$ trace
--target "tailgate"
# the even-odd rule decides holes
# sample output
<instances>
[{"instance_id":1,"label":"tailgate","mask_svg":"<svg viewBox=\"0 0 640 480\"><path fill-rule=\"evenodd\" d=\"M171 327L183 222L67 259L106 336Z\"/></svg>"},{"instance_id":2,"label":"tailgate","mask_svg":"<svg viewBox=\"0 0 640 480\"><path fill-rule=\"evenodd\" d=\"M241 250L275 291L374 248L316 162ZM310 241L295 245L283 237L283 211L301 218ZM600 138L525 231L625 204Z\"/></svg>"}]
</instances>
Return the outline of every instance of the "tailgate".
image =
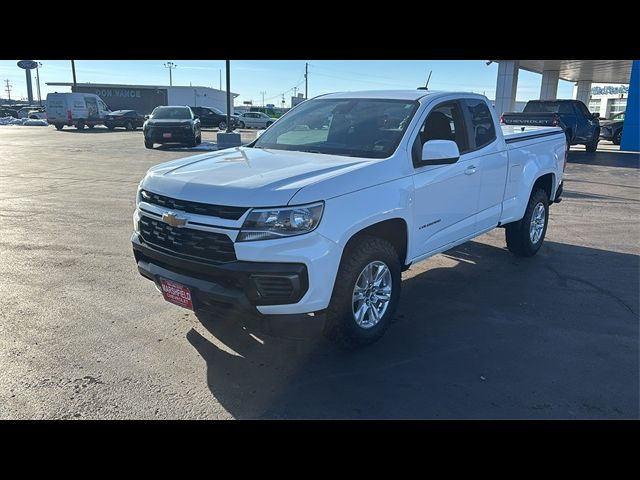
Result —
<instances>
[{"instance_id":1,"label":"tailgate","mask_svg":"<svg viewBox=\"0 0 640 480\"><path fill-rule=\"evenodd\" d=\"M548 127L526 126L515 126L503 125L501 127L505 141L510 149L521 145L519 142L538 139L544 140L556 136L562 135L564 140L564 133L561 127Z\"/></svg>"},{"instance_id":2,"label":"tailgate","mask_svg":"<svg viewBox=\"0 0 640 480\"><path fill-rule=\"evenodd\" d=\"M503 124L508 125L520 125L543 126L553 126L557 125L557 115L552 113L504 113L501 118Z\"/></svg>"}]
</instances>

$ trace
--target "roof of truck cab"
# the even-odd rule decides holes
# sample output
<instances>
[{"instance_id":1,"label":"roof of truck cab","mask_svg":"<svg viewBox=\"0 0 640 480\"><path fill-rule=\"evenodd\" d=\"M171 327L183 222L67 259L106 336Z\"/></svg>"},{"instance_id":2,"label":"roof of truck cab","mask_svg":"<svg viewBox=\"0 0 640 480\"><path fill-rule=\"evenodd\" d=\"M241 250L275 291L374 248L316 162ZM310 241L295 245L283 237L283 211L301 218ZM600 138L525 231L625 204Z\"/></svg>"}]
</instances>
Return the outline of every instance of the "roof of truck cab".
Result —
<instances>
[{"instance_id":1,"label":"roof of truck cab","mask_svg":"<svg viewBox=\"0 0 640 480\"><path fill-rule=\"evenodd\" d=\"M419 89L412 90L378 90L362 91L342 92L332 93L320 96L320 98L337 98L352 99L357 98L380 99L409 100L417 100L426 96L443 96L458 93L462 95L474 95L468 92L457 92L435 91Z\"/></svg>"}]
</instances>

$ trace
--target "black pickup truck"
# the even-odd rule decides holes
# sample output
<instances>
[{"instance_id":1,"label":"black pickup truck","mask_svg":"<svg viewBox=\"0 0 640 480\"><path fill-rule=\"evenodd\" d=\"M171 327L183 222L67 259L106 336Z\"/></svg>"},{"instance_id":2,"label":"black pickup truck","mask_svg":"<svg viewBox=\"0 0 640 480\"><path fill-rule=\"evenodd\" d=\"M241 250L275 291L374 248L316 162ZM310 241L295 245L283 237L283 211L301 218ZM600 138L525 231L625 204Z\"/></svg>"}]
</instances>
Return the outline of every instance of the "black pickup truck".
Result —
<instances>
[{"instance_id":1,"label":"black pickup truck","mask_svg":"<svg viewBox=\"0 0 640 480\"><path fill-rule=\"evenodd\" d=\"M584 144L587 152L595 152L600 138L600 131L599 114L590 112L583 102L576 100L534 100L527 103L522 113L516 112L503 113L501 117L501 123L507 125L550 126L560 126L565 132L568 145Z\"/></svg>"}]
</instances>

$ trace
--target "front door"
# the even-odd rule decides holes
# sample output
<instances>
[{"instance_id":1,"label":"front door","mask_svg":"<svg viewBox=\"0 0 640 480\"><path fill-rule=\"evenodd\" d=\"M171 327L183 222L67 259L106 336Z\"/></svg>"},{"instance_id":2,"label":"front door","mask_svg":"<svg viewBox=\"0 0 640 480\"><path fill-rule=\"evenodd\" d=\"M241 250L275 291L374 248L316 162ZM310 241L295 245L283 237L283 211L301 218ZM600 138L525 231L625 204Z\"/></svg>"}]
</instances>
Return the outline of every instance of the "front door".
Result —
<instances>
[{"instance_id":1,"label":"front door","mask_svg":"<svg viewBox=\"0 0 640 480\"><path fill-rule=\"evenodd\" d=\"M97 120L99 117L97 98L93 97L85 97L85 102L87 109L87 118L90 120Z\"/></svg>"},{"instance_id":2,"label":"front door","mask_svg":"<svg viewBox=\"0 0 640 480\"><path fill-rule=\"evenodd\" d=\"M415 141L421 145L414 147L421 152L423 144L430 140L451 140L457 143L461 154L458 162L448 165L424 166L416 165L414 176L414 234L417 241L413 242L412 257L417 257L438 249L475 233L475 219L481 182L476 163L477 158L469 149L469 142L460 103L455 101L439 104L430 111Z\"/></svg>"}]
</instances>

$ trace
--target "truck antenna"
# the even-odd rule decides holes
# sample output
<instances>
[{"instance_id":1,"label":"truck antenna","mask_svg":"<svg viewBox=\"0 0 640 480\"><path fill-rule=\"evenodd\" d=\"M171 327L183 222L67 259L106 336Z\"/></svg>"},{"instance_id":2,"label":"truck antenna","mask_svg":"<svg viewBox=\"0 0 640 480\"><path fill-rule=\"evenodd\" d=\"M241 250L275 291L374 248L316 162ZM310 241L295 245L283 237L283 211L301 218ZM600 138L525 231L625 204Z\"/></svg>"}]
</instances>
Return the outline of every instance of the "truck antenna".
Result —
<instances>
[{"instance_id":1,"label":"truck antenna","mask_svg":"<svg viewBox=\"0 0 640 480\"><path fill-rule=\"evenodd\" d=\"M428 85L432 74L432 70L431 70L428 77L427 81L424 87L417 87L419 88L417 89L428 90Z\"/></svg>"}]
</instances>

